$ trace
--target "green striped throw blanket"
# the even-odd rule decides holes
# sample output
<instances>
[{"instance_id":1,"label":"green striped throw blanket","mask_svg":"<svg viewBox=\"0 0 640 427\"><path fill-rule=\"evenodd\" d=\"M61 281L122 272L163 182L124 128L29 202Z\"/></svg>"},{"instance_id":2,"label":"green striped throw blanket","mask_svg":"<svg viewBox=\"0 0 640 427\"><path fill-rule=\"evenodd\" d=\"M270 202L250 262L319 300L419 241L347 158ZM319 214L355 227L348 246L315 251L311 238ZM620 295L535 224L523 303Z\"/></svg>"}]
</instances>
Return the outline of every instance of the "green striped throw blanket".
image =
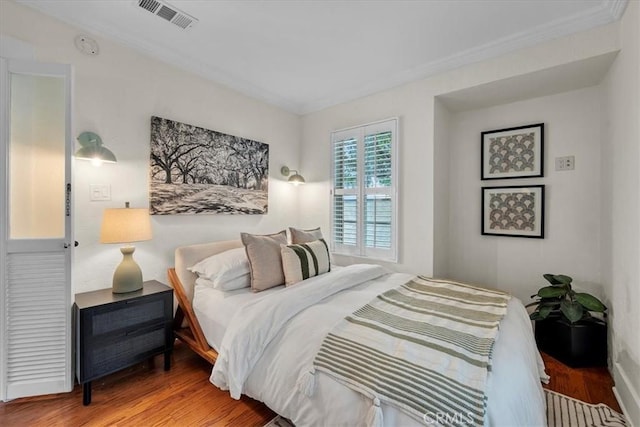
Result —
<instances>
[{"instance_id":1,"label":"green striped throw blanket","mask_svg":"<svg viewBox=\"0 0 640 427\"><path fill-rule=\"evenodd\" d=\"M417 276L404 285L386 292L342 320L325 338L314 360L314 369L328 374L348 387L373 399L373 404L366 421L368 425L382 425L381 402L394 406L422 422L432 423L443 420L450 424L483 425L486 405L485 393L487 374L490 369L492 349L498 330L498 324L505 314L509 295L498 291L484 289L464 284Z\"/></svg>"}]
</instances>

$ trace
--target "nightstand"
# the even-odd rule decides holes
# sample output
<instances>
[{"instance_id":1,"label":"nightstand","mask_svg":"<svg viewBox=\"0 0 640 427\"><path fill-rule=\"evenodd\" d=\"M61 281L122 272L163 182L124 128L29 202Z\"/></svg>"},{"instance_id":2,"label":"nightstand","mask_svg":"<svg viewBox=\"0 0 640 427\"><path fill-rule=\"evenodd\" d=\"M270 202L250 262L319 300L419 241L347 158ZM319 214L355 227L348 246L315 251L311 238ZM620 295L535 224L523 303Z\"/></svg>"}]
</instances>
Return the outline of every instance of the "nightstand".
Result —
<instances>
[{"instance_id":1,"label":"nightstand","mask_svg":"<svg viewBox=\"0 0 640 427\"><path fill-rule=\"evenodd\" d=\"M170 370L170 356L173 346L172 318L173 314L173 289L157 281L145 281L142 290L123 294L113 294L111 288L90 292L76 294L73 312L74 316L76 347L76 372L78 381L83 387L83 405L91 404L91 381L138 363L158 354L164 353L164 370Z\"/></svg>"}]
</instances>

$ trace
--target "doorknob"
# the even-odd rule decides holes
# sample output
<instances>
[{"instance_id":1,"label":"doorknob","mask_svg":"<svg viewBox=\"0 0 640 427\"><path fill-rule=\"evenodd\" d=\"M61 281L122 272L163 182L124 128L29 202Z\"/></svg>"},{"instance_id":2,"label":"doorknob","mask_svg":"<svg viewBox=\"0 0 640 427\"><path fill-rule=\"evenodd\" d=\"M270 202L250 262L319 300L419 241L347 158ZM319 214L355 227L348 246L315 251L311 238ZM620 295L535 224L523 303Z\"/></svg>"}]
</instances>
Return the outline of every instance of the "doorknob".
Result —
<instances>
[{"instance_id":1,"label":"doorknob","mask_svg":"<svg viewBox=\"0 0 640 427\"><path fill-rule=\"evenodd\" d=\"M71 245L67 243L64 243L63 247L66 249L70 247L71 247ZM74 245L72 246L76 247L80 244L79 243L78 241L74 241Z\"/></svg>"}]
</instances>

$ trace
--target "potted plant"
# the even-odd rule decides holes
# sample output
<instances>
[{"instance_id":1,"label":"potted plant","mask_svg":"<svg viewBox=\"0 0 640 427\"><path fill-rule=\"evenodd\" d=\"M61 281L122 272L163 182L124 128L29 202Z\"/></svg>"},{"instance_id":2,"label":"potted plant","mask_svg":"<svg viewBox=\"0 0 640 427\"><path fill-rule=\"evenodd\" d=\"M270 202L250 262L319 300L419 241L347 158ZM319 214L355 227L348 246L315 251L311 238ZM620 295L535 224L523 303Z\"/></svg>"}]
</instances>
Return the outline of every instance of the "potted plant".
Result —
<instances>
[{"instance_id":1,"label":"potted plant","mask_svg":"<svg viewBox=\"0 0 640 427\"><path fill-rule=\"evenodd\" d=\"M534 311L530 314L530 318L536 322L535 335L539 349L572 367L603 366L607 365L607 328L605 320L607 308L599 299L587 293L580 293L573 290L571 284L574 279L565 275L544 274L543 276L551 285L543 287L532 297L537 299L526 307L536 306ZM601 318L592 316L594 312L603 314Z\"/></svg>"}]
</instances>

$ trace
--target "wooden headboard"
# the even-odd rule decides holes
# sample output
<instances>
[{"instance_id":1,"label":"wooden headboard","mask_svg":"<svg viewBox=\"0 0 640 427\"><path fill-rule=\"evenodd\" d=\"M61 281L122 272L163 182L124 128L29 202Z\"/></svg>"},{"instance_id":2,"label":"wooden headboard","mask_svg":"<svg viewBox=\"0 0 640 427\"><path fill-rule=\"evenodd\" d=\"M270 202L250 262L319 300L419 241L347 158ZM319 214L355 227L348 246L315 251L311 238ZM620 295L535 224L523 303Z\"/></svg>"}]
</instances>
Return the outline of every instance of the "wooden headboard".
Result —
<instances>
[{"instance_id":1,"label":"wooden headboard","mask_svg":"<svg viewBox=\"0 0 640 427\"><path fill-rule=\"evenodd\" d=\"M213 364L217 357L217 352L209 346L195 315L192 306L194 287L197 276L188 269L200 261L213 255L242 246L241 240L224 241L193 245L178 247L175 251L175 267L168 270L169 281L174 289L174 294L178 302L178 307L175 314L173 327L175 336L182 341L198 354Z\"/></svg>"}]
</instances>

